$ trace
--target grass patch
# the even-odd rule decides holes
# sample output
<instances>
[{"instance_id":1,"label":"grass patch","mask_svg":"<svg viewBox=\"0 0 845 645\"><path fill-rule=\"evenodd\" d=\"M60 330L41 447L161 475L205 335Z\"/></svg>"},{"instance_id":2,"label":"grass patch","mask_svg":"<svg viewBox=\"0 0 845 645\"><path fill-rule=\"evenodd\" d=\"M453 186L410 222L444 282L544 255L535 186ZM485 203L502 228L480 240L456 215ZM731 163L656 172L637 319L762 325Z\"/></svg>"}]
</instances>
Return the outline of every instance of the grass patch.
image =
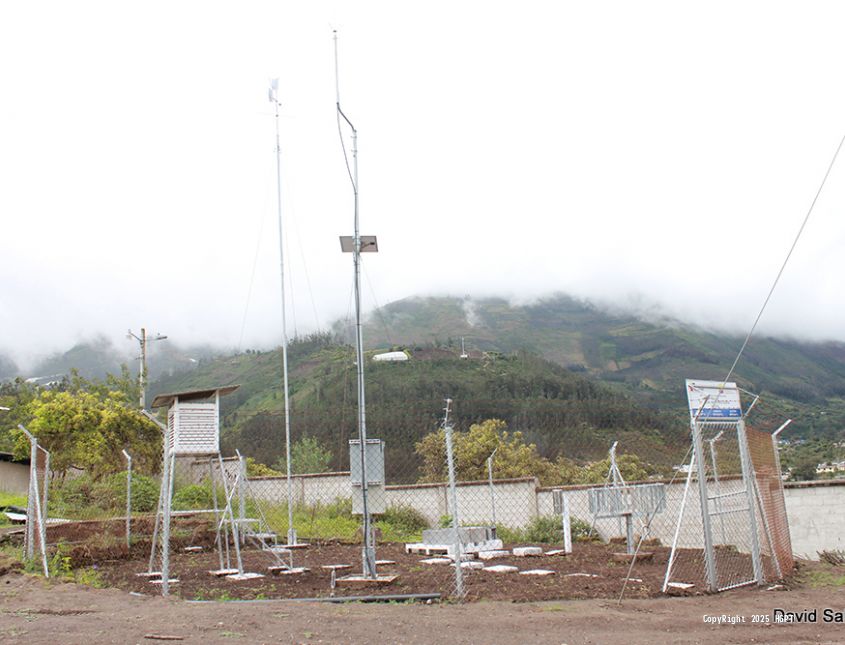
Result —
<instances>
[{"instance_id":1,"label":"grass patch","mask_svg":"<svg viewBox=\"0 0 845 645\"><path fill-rule=\"evenodd\" d=\"M831 568L827 568L808 572L803 576L803 580L810 588L839 587L845 586L845 575L839 570L835 570Z\"/></svg>"},{"instance_id":2,"label":"grass patch","mask_svg":"<svg viewBox=\"0 0 845 645\"><path fill-rule=\"evenodd\" d=\"M293 521L298 537L309 540L338 540L344 542L360 541L361 516L353 515L351 499L338 499L330 504L316 504L308 507L300 506L294 508ZM426 519L415 510L404 507L391 507L382 515L374 516L374 526L381 531L381 540L389 542L405 542L420 541L423 529L429 527ZM281 504L262 506L264 515L271 529L279 535L287 535L288 521L287 505Z\"/></svg>"},{"instance_id":3,"label":"grass patch","mask_svg":"<svg viewBox=\"0 0 845 645\"><path fill-rule=\"evenodd\" d=\"M15 506L23 508L26 508L27 504L27 496L2 491L0 491L0 507L9 506ZM8 526L12 524L5 515L5 513L0 513L0 526Z\"/></svg>"},{"instance_id":4,"label":"grass patch","mask_svg":"<svg viewBox=\"0 0 845 645\"><path fill-rule=\"evenodd\" d=\"M73 578L76 583L95 588L105 588L106 586L101 574L95 567L87 567L75 570L73 573Z\"/></svg>"},{"instance_id":5,"label":"grass patch","mask_svg":"<svg viewBox=\"0 0 845 645\"><path fill-rule=\"evenodd\" d=\"M506 543L526 543L557 544L563 542L563 535L561 519L557 516L541 516L536 518L526 527L516 529L506 526L497 526L497 537ZM598 535L589 523L573 517L570 521L571 535L573 542L588 542L598 540Z\"/></svg>"}]
</instances>

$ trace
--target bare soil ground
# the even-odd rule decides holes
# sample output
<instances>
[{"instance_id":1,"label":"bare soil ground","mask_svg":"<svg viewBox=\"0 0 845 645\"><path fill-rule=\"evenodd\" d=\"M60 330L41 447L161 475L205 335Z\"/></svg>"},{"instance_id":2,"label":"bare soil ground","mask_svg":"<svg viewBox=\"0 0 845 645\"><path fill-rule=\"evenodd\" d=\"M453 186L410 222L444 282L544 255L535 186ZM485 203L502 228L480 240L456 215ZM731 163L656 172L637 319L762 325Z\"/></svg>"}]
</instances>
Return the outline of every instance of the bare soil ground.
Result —
<instances>
[{"instance_id":1,"label":"bare soil ground","mask_svg":"<svg viewBox=\"0 0 845 645\"><path fill-rule=\"evenodd\" d=\"M207 602L199 603L151 596L137 597L117 589L96 589L8 572L0 578L0 642L33 644L60 643L76 644L181 642L207 645L214 643L359 643L448 644L531 643L577 644L596 643L635 645L649 643L842 643L845 639L844 626L831 624L779 624L752 622L752 616L771 616L775 606L794 610L845 605L845 593L828 588L772 592L745 590L699 597L632 599L619 606L615 601L595 600L519 603L483 601L465 604L399 605L358 603L339 605L295 601ZM716 625L705 621L705 616L744 616L746 623ZM171 637L178 640L161 641L154 637Z\"/></svg>"},{"instance_id":2,"label":"bare soil ground","mask_svg":"<svg viewBox=\"0 0 845 645\"><path fill-rule=\"evenodd\" d=\"M267 567L278 563L271 554L251 547L243 550L244 571L265 574L255 580L234 581L209 574L222 566L213 546L213 535L206 518L180 517L174 525L171 556L171 576L180 582L172 587L172 594L188 600L311 598L331 595L331 574L324 565L349 564L351 569L338 571L338 577L360 570L360 546L333 542L313 544L306 549L294 551L293 565L309 569L299 575L271 575ZM615 559L614 554L625 550L623 545L576 543L572 554L565 556L516 557L511 555L486 564L516 566L519 570L546 569L555 573L545 577L466 570L464 574L467 601L500 600L521 602L585 598L618 598L628 571L628 564ZM50 543L62 542L62 552L69 557L72 567L94 567L107 586L144 594L157 595L160 588L137 574L148 570L150 542L142 539L128 550L121 535L125 527L121 521L90 521L50 527ZM404 544L385 543L377 545L377 558L393 562L379 567L381 573L399 575L395 582L381 587L348 588L340 581L335 593L339 595L440 594L446 599L454 593L454 569L448 564L423 564L424 556L405 553ZM624 594L630 599L660 596L669 553L666 547L649 547L651 558L636 562ZM696 585L690 593L701 593L704 585L694 572L703 572L703 567L689 567L682 579ZM151 519L135 519L132 530L141 535L152 533ZM694 551L679 556L679 561L695 560L698 554ZM183 550L187 547L204 547L202 552L190 553ZM234 564L234 553L230 548L230 564Z\"/></svg>"},{"instance_id":3,"label":"bare soil ground","mask_svg":"<svg viewBox=\"0 0 845 645\"><path fill-rule=\"evenodd\" d=\"M180 579L171 598L160 598L158 588L134 574L146 569L149 544L139 543L130 550L110 533L119 534L119 526L93 522L59 527L49 540L62 539L75 567L95 567L105 590L22 574L18 566L0 553L0 643L151 643L160 642L211 643L450 643L626 643L845 643L845 624L823 622L823 608L845 611L845 567L806 564L776 592L750 587L716 595L702 594L669 598L659 593L667 555L665 548L654 547L654 560L637 564L632 576L642 580L629 585L623 605L616 602L628 567L611 556L620 547L578 543L572 556L509 557L493 563L554 570L554 575L544 578L476 571L467 571L468 603L419 604L356 603L337 604L289 599L330 595L330 573L320 567L325 564L350 564L358 570L361 547L334 543L316 545L296 553L295 564L312 570L300 576L268 576L256 580L236 582L212 576L207 572L220 564L214 552L184 553L182 547L192 545L212 546L206 523L189 519L179 522L172 570ZM453 571L449 565L422 565L422 556L405 554L402 545L381 544L377 557L396 561L380 570L400 574L396 583L380 588L337 588L337 595L452 592ZM798 611L817 609L817 624L774 624L774 608ZM265 573L269 555L253 549L245 551L245 569Z\"/></svg>"},{"instance_id":4,"label":"bare soil ground","mask_svg":"<svg viewBox=\"0 0 845 645\"><path fill-rule=\"evenodd\" d=\"M343 544L320 544L294 552L294 565L309 568L308 572L296 575L271 575L266 568L274 562L268 554L252 548L243 551L244 571L266 574L263 578L238 582L210 575L209 571L220 568L217 553L177 553L171 556L171 576L179 579L172 592L186 599L238 598L243 599L329 596L331 592L331 570L323 569L323 565L350 564L352 569L337 571L338 578L352 572L360 572L360 546ZM521 570L542 569L553 571L553 575L543 577L465 569L464 577L468 600L502 600L518 602L583 598L618 598L627 570L627 564L613 561L613 554L619 548L596 544L579 544L570 556L507 557L491 561L488 565L513 565ZM396 563L379 566L379 573L399 575L396 581L386 586L349 588L339 579L336 595L440 593L448 598L454 585L454 568L448 564L422 564L426 556L406 554L402 544L380 544L377 549L377 557ZM142 558L100 560L96 564L103 579L109 586L147 594L156 594L158 587L136 574L148 568L145 552ZM638 564L625 592L627 597L652 597L660 594L668 551L661 548L652 562Z\"/></svg>"}]
</instances>

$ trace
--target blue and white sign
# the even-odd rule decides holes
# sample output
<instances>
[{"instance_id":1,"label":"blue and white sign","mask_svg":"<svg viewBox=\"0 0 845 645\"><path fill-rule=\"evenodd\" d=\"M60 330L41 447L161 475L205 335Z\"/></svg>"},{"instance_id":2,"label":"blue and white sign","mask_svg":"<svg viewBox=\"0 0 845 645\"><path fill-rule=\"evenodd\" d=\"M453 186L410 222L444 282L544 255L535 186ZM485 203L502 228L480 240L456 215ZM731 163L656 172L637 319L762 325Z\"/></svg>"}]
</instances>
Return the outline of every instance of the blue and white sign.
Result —
<instances>
[{"instance_id":1,"label":"blue and white sign","mask_svg":"<svg viewBox=\"0 0 845 645\"><path fill-rule=\"evenodd\" d=\"M735 383L731 382L703 381L687 379L686 386L691 419L700 421L739 420L742 416L742 412L739 391Z\"/></svg>"}]
</instances>

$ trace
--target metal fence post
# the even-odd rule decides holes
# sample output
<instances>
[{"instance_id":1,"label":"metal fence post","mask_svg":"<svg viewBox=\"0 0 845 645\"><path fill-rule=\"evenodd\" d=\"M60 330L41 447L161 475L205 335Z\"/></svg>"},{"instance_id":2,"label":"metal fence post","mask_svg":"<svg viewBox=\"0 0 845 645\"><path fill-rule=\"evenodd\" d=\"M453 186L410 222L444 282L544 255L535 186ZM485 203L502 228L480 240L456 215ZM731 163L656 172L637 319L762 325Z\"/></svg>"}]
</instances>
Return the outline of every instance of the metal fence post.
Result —
<instances>
[{"instance_id":1,"label":"metal fence post","mask_svg":"<svg viewBox=\"0 0 845 645\"><path fill-rule=\"evenodd\" d=\"M496 501L495 488L493 482L493 459L498 448L498 445L487 459L488 477L488 483L490 492L491 504L492 526L496 526L497 522L496 515Z\"/></svg>"},{"instance_id":2,"label":"metal fence post","mask_svg":"<svg viewBox=\"0 0 845 645\"><path fill-rule=\"evenodd\" d=\"M37 447L28 432L27 434L30 439L31 448L30 455L30 471L27 501L25 536L25 559L32 560L34 556L34 534L35 500L37 487L36 483L37 479Z\"/></svg>"},{"instance_id":3,"label":"metal fence post","mask_svg":"<svg viewBox=\"0 0 845 645\"><path fill-rule=\"evenodd\" d=\"M46 523L46 519L48 515L48 508L49 486L51 481L50 460L50 453L39 446L39 448L45 453L44 480L43 485L44 487L42 499L42 512Z\"/></svg>"},{"instance_id":4,"label":"metal fence post","mask_svg":"<svg viewBox=\"0 0 845 645\"><path fill-rule=\"evenodd\" d=\"M244 488L247 483L247 472L245 459L237 449L236 451L239 466L238 491L238 499L239 511L238 511L240 526L239 524L241 544L244 545L246 537L245 524L246 515L245 508L245 501Z\"/></svg>"},{"instance_id":5,"label":"metal fence post","mask_svg":"<svg viewBox=\"0 0 845 645\"><path fill-rule=\"evenodd\" d=\"M697 467L701 514L704 537L704 551L708 589L712 592L718 591L718 583L710 517L705 464L700 426L694 420L691 425L693 438L694 458Z\"/></svg>"},{"instance_id":6,"label":"metal fence post","mask_svg":"<svg viewBox=\"0 0 845 645\"><path fill-rule=\"evenodd\" d=\"M161 569L161 575L162 595L166 597L169 593L169 571L171 507L172 501L174 477L172 472L175 468L175 455L171 455L168 447L165 451L165 471L163 474L163 483L162 523L161 538L162 546Z\"/></svg>"},{"instance_id":7,"label":"metal fence post","mask_svg":"<svg viewBox=\"0 0 845 645\"><path fill-rule=\"evenodd\" d=\"M131 549L131 499L132 477L132 459L128 452L123 448L122 453L127 461L127 474L126 487L127 491L126 498L126 541L127 549Z\"/></svg>"},{"instance_id":8,"label":"metal fence post","mask_svg":"<svg viewBox=\"0 0 845 645\"><path fill-rule=\"evenodd\" d=\"M444 426L449 484L452 512L452 522L454 534L455 558L455 593L458 599L463 599L465 595L463 580L463 570L462 565L463 561L460 536L460 526L458 509L452 439L452 428L448 418L451 399L446 399L446 415L444 419Z\"/></svg>"},{"instance_id":9,"label":"metal fence post","mask_svg":"<svg viewBox=\"0 0 845 645\"><path fill-rule=\"evenodd\" d=\"M35 536L36 528L40 545L42 565L45 577L49 578L49 569L46 556L46 528L45 524L46 508L42 509L42 503L38 489L37 457L39 448L36 437L29 432L24 426L19 424L18 428L25 433L30 442L31 448L30 483L27 507L27 526L26 535L27 539L26 554L27 559L32 560L35 554ZM45 463L49 463L49 452L41 448L46 456Z\"/></svg>"},{"instance_id":10,"label":"metal fence post","mask_svg":"<svg viewBox=\"0 0 845 645\"><path fill-rule=\"evenodd\" d=\"M564 544L564 552L571 555L572 551L571 521L569 497L566 493L562 493L562 525Z\"/></svg>"},{"instance_id":11,"label":"metal fence post","mask_svg":"<svg viewBox=\"0 0 845 645\"><path fill-rule=\"evenodd\" d=\"M750 527L751 551L754 576L758 584L763 584L764 580L756 514L754 506L755 500L755 477L754 470L749 453L744 419L737 422L737 430L742 473L748 501L748 512Z\"/></svg>"}]
</instances>

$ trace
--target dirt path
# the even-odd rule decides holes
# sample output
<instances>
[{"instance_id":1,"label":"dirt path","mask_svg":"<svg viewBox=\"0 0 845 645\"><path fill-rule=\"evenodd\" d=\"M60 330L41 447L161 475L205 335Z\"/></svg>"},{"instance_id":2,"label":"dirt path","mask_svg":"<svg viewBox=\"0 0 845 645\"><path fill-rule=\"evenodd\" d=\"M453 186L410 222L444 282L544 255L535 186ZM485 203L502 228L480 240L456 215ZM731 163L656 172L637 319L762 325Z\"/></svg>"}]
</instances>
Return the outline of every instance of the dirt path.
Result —
<instances>
[{"instance_id":1,"label":"dirt path","mask_svg":"<svg viewBox=\"0 0 845 645\"><path fill-rule=\"evenodd\" d=\"M630 600L620 607L604 599L535 603L478 602L461 606L453 605L318 604L281 601L192 603L174 599L133 596L115 589L94 589L69 583L51 583L39 578L13 573L0 577L0 642L36 644L163 643L380 643L429 644L552 643L556 644L617 643L628 645L662 643L845 643L845 625L821 623L823 607L845 610L845 593L836 588L775 592L748 590L713 596ZM751 623L752 615L771 616L775 606L791 610L819 608L819 624L781 625ZM706 623L704 617L724 614L745 616L747 623L716 625ZM145 639L150 635L180 636L183 640L169 641Z\"/></svg>"}]
</instances>

